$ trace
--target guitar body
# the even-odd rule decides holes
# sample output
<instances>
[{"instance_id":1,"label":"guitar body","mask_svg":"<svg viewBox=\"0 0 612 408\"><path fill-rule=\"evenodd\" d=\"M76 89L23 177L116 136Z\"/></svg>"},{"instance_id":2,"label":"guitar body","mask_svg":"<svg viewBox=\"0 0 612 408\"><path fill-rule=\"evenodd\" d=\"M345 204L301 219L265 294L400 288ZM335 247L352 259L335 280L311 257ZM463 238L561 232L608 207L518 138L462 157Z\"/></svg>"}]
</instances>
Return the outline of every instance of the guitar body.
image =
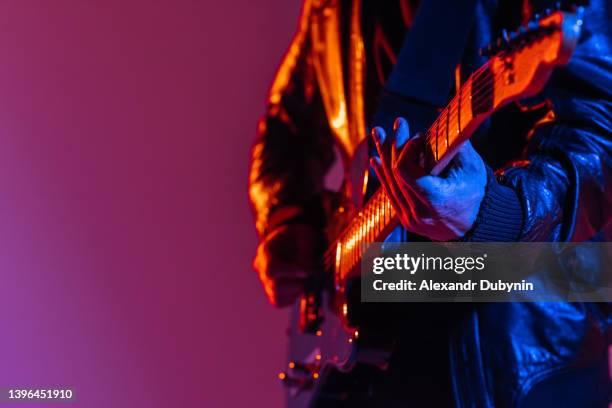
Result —
<instances>
[{"instance_id":1,"label":"guitar body","mask_svg":"<svg viewBox=\"0 0 612 408\"><path fill-rule=\"evenodd\" d=\"M347 387L341 385L349 380L356 366L360 364L376 365L384 368L391 352L392 338L387 338L382 343L378 335L375 340L359 334L356 322L351 322L347 312L359 303L358 286L354 287L355 294L350 297L345 294L339 297L333 282L324 279L316 288L301 298L292 308L289 327L287 331L289 342L287 367L279 376L285 384L287 403L288 408L305 408L314 404L321 395L333 399L342 399ZM357 147L351 161L345 170L341 202L334 210L335 214L327 232L331 242L345 227L347 222L363 207L368 167L368 144L366 139ZM355 278L352 283L357 284L359 279Z\"/></svg>"},{"instance_id":2,"label":"guitar body","mask_svg":"<svg viewBox=\"0 0 612 408\"><path fill-rule=\"evenodd\" d=\"M289 341L288 354L289 361L286 374L290 383L285 386L287 406L291 408L308 408L319 391L317 388L326 382L321 378L327 376L322 366L324 362L323 357L330 362L329 367L336 367L340 370L350 371L354 362L353 356L352 333L347 330L335 312L328 307L330 298L329 293L324 293L324 298L321 307L321 312L325 317L318 332L310 333L300 330L301 309L299 301L294 307L291 314L290 328L288 330Z\"/></svg>"},{"instance_id":3,"label":"guitar body","mask_svg":"<svg viewBox=\"0 0 612 408\"><path fill-rule=\"evenodd\" d=\"M359 324L360 330L353 329L344 317L334 308L332 295L324 291L320 308L320 313L324 318L315 333L309 333L299 329L303 311L298 302L294 307L291 314L290 328L288 329L289 343L288 353L289 361L286 370L282 373L285 385L287 404L288 408L304 408L312 406L321 401L341 401L346 398L350 385L356 382L355 373L360 365L377 368L383 371L386 367L395 343L393 336L382 331L366 329ZM349 301L347 309L353 306Z\"/></svg>"},{"instance_id":4,"label":"guitar body","mask_svg":"<svg viewBox=\"0 0 612 408\"><path fill-rule=\"evenodd\" d=\"M322 271L292 310L290 326L287 333L289 337L289 360L286 368L278 376L286 387L288 408L304 408L344 400L355 385L355 373L362 366L367 366L369 370L385 370L396 342L393 334L394 318L407 319L402 313L405 308L385 308L375 303L361 303L359 286L361 257L367 244L384 241L399 224L390 201L381 189L370 195L364 204L365 187L368 164L367 140L357 150L349 166L345 166L344 201L334 208L334 214L328 230L330 244L322 263ZM582 22L580 7L577 13L552 12L541 20L533 21L526 27L498 41L499 52L468 78L424 135L425 146L420 159L424 168L432 174L439 174L462 145L486 118L505 105L533 96L542 90L555 67L567 63L577 42Z\"/></svg>"}]
</instances>

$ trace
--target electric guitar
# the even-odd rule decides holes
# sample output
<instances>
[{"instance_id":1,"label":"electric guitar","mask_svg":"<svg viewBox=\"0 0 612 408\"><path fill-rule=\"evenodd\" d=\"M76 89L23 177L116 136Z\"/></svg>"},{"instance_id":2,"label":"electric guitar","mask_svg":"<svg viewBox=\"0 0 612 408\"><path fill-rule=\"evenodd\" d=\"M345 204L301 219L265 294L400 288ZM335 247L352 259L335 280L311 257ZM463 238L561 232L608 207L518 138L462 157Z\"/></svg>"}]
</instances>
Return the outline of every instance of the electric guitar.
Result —
<instances>
[{"instance_id":1,"label":"electric guitar","mask_svg":"<svg viewBox=\"0 0 612 408\"><path fill-rule=\"evenodd\" d=\"M360 209L339 208L337 217L345 226L342 232L333 238L324 258L325 285L306 292L293 310L291 327L288 333L290 338L288 367L278 375L287 389L289 408L307 407L317 396L323 386L328 372L349 372L359 364L372 364L384 369L394 340L382 338L373 333L361 332L351 319L351 309L360 300L352 301L347 295L347 288L352 279L359 278L361 257L368 243L383 241L399 223L390 201L383 190L379 188ZM543 89L555 67L567 63L577 43L582 23L582 9L578 8L573 12L554 11L541 18L537 17L511 34L504 32L499 40L483 51L492 58L464 82L453 98L427 130L423 164L434 176L441 172L464 142L469 139L483 121L505 105L536 95Z\"/></svg>"}]
</instances>

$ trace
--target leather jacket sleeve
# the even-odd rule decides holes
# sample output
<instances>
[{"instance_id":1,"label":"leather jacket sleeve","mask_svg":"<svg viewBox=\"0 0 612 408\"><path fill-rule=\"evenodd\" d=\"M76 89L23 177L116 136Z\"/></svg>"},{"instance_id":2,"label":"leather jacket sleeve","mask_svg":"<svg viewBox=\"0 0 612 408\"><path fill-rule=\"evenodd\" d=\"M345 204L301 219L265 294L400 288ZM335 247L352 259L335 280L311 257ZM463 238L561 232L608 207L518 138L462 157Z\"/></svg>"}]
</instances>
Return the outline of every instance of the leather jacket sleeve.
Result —
<instances>
[{"instance_id":1,"label":"leather jacket sleeve","mask_svg":"<svg viewBox=\"0 0 612 408\"><path fill-rule=\"evenodd\" d=\"M249 179L249 195L256 221L257 230L261 237L276 227L289 222L302 222L314 226L321 225L323 220L321 198L324 176L333 162L334 158L332 137L325 118L324 109L317 85L310 51L308 2L306 2L302 14L299 28L281 64L269 93L267 110L259 124L257 137L252 149Z\"/></svg>"},{"instance_id":2,"label":"leather jacket sleeve","mask_svg":"<svg viewBox=\"0 0 612 408\"><path fill-rule=\"evenodd\" d=\"M558 69L551 80L543 96L553 104L554 120L541 123L532 130L523 159L497 172L497 178L491 176L475 226L467 238L474 241L583 241L588 239L611 240L612 176L612 63L610 33L610 7L603 2L593 1L586 14L584 28L577 48L568 66ZM508 207L516 209L513 201L520 205L521 217L508 217Z\"/></svg>"}]
</instances>

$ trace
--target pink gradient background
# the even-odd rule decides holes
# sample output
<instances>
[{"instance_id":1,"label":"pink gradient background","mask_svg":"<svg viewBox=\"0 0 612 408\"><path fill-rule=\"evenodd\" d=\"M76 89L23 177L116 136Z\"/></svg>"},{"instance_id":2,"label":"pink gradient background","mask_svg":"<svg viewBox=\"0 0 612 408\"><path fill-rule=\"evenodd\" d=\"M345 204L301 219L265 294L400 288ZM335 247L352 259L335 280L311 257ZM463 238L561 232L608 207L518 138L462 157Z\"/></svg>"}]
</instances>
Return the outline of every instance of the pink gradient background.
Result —
<instances>
[{"instance_id":1,"label":"pink gradient background","mask_svg":"<svg viewBox=\"0 0 612 408\"><path fill-rule=\"evenodd\" d=\"M0 4L0 318L0 387L73 386L78 401L74 404L48 404L44 406L115 407L205 407L282 406L282 391L275 376L284 363L286 312L269 307L250 264L256 242L246 195L248 153L269 82L296 26L300 2L277 0L240 1L140 0L3 0Z\"/></svg>"}]
</instances>

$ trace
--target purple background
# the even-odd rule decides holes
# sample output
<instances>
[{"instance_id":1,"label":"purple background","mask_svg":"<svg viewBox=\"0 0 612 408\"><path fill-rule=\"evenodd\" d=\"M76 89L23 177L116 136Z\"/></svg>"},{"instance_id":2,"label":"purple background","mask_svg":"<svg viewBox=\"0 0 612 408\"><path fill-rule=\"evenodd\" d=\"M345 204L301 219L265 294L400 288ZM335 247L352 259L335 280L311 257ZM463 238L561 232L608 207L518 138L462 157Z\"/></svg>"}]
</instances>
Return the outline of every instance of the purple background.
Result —
<instances>
[{"instance_id":1,"label":"purple background","mask_svg":"<svg viewBox=\"0 0 612 408\"><path fill-rule=\"evenodd\" d=\"M265 100L265 93L298 21L299 1L274 0L240 1L138 0L3 0L0 4L0 324L0 387L73 386L78 402L69 406L96 407L201 407L282 406L282 393L276 377L284 362L287 311L274 310L267 303L250 264L256 241L247 201L246 183L249 149Z\"/></svg>"}]
</instances>

